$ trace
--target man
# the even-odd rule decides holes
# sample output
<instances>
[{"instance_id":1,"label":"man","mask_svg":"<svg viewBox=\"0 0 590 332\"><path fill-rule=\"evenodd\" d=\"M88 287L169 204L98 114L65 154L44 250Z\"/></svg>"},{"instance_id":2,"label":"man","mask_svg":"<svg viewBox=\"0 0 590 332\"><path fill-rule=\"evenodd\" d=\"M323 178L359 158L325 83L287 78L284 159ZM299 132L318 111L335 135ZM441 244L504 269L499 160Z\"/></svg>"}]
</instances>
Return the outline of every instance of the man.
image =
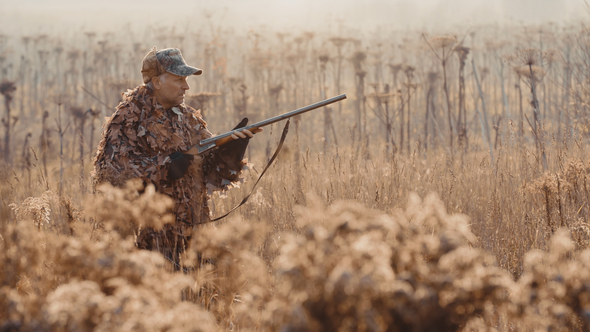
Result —
<instances>
[{"instance_id":1,"label":"man","mask_svg":"<svg viewBox=\"0 0 590 332\"><path fill-rule=\"evenodd\" d=\"M179 254L184 251L194 226L210 221L208 198L212 192L225 190L240 181L241 172L247 163L243 158L250 137L263 129L236 131L231 142L202 155L195 156L183 153L201 140L212 136L199 112L184 104L185 93L190 87L187 82L187 76L202 74L202 70L187 65L178 49L172 48L158 50L154 47L144 58L141 70L144 84L123 94L123 101L117 107L115 113L105 122L103 134L94 162L93 185L108 182L115 186L123 186L128 179L141 178L146 185L153 184L158 192L168 195L174 199L174 211L176 223L159 232L148 229L140 230L136 244L141 248L160 251L179 268ZM245 117L235 129L246 126L247 122Z\"/></svg>"}]
</instances>

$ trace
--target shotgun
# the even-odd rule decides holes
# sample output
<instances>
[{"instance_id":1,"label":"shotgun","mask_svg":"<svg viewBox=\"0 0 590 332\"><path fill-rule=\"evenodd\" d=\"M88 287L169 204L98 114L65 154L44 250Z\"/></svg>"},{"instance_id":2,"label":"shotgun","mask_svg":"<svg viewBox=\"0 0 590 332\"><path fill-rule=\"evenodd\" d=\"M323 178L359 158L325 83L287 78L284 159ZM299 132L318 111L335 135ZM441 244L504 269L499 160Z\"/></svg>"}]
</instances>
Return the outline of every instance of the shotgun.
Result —
<instances>
[{"instance_id":1,"label":"shotgun","mask_svg":"<svg viewBox=\"0 0 590 332\"><path fill-rule=\"evenodd\" d=\"M197 144L190 148L186 153L196 155L200 154L213 148L228 143L234 139L230 136L236 131L240 131L244 129L250 129L262 127L272 124L321 107L346 99L346 94L341 94L341 95L315 103L271 118L240 128L206 139L202 140Z\"/></svg>"}]
</instances>

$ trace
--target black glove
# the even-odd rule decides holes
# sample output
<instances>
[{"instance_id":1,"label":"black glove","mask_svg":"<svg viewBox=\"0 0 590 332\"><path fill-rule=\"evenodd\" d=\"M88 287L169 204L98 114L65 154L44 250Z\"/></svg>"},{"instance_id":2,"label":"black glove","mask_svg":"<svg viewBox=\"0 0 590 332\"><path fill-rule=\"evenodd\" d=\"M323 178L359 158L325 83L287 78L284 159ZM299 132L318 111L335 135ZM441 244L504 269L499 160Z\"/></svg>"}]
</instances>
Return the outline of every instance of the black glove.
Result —
<instances>
[{"instance_id":1,"label":"black glove","mask_svg":"<svg viewBox=\"0 0 590 332\"><path fill-rule=\"evenodd\" d=\"M171 162L169 166L168 173L168 180L175 180L179 179L183 177L191 163L194 159L194 155L181 153L179 152L175 152L170 155Z\"/></svg>"},{"instance_id":2,"label":"black glove","mask_svg":"<svg viewBox=\"0 0 590 332\"><path fill-rule=\"evenodd\" d=\"M219 152L222 158L226 161L237 164L244 158L245 152L249 142L250 137L246 136L246 138L239 138L235 140L229 142L221 146ZM243 118L237 126L232 129L233 130L245 127L249 121L248 118Z\"/></svg>"}]
</instances>

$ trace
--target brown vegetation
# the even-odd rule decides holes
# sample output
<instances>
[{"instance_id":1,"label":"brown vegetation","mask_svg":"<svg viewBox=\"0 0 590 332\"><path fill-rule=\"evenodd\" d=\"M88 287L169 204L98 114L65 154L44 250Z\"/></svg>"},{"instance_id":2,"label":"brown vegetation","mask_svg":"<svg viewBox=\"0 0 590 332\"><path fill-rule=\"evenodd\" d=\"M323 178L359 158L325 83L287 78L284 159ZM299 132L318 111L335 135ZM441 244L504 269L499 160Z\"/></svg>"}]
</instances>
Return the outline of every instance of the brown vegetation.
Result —
<instances>
[{"instance_id":1,"label":"brown vegetation","mask_svg":"<svg viewBox=\"0 0 590 332\"><path fill-rule=\"evenodd\" d=\"M4 98L0 178L0 330L47 331L113 330L408 331L469 331L588 330L590 325L590 162L588 158L590 78L589 32L575 27L542 26L536 36L514 35L510 27L475 27L462 38L429 36L412 32L372 35L351 31L346 34L252 31L245 33L220 29L209 15L212 34L185 32L191 41L164 27L152 41L151 32L127 45L115 35L86 32L65 41L49 35L8 37L1 46L0 91ZM182 260L183 270L176 273L162 255L134 247L135 236L142 227L160 228L174 219L167 214L171 199L133 181L121 190L105 185L93 196L88 171L99 137L98 123L112 112L123 90L141 82L137 65L150 45L180 47L188 62L204 69L203 75L192 79L188 102L202 109L213 132L227 131L242 115L257 121L346 91L349 101L320 112L311 112L296 121L295 135L287 141L288 148L245 205L227 220L198 228ZM251 141L248 159L262 166L279 138L280 128L273 126ZM212 197L216 216L238 204L249 183L223 197Z\"/></svg>"}]
</instances>

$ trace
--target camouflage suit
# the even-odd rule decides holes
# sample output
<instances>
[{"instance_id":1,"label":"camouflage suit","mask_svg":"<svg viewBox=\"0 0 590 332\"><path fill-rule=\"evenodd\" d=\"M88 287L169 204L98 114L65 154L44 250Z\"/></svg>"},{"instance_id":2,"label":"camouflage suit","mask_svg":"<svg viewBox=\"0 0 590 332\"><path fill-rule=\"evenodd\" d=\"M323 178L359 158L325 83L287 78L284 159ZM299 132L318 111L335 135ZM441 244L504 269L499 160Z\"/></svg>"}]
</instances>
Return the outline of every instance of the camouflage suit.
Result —
<instances>
[{"instance_id":1,"label":"camouflage suit","mask_svg":"<svg viewBox=\"0 0 590 332\"><path fill-rule=\"evenodd\" d=\"M115 112L104 124L103 137L99 144L97 154L94 160L93 186L107 181L115 186L123 186L128 179L139 178L146 184L153 184L158 192L168 195L173 198L176 223L159 232L148 229L142 230L137 237L137 245L142 248L161 251L170 259L177 262L179 253L183 251L194 226L210 221L210 212L208 204L209 195L214 191L224 190L241 182L241 172L246 166L246 161L242 160L245 148L236 150L230 146L214 150L194 158L185 174L177 180L170 179L168 175L172 155L176 152L185 152L200 140L213 136L197 110L183 104L165 110L156 100L150 88L144 84L123 94L123 100L117 107Z\"/></svg>"}]
</instances>

